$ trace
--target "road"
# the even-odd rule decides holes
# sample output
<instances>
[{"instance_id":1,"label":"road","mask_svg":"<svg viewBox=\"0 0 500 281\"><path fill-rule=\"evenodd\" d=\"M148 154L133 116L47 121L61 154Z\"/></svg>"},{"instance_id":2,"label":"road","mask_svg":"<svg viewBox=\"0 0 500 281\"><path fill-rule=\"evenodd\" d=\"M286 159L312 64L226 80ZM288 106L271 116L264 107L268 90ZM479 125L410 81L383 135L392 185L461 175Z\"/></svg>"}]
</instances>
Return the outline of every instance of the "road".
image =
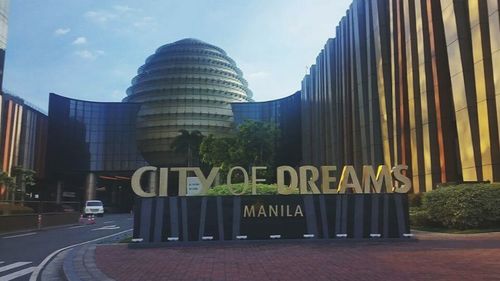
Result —
<instances>
[{"instance_id":1,"label":"road","mask_svg":"<svg viewBox=\"0 0 500 281\"><path fill-rule=\"evenodd\" d=\"M38 265L48 256L55 251L65 247L111 235L131 229L133 224L133 219L131 215L127 214L110 214L103 217L95 219L95 224L89 224L86 219L78 225L68 226L50 229L20 233L0 235L0 281L17 280L15 281L27 280ZM97 243L102 241L92 242Z\"/></svg>"}]
</instances>

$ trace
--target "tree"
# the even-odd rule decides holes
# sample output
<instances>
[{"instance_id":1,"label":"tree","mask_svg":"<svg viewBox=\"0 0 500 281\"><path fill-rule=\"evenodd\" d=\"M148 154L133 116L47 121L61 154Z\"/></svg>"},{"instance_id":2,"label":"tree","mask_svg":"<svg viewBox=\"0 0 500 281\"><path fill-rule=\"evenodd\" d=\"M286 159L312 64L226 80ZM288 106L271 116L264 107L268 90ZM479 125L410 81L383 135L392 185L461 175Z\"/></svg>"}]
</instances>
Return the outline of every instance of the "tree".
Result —
<instances>
[{"instance_id":1,"label":"tree","mask_svg":"<svg viewBox=\"0 0 500 281\"><path fill-rule=\"evenodd\" d=\"M247 165L256 166L274 166L279 129L272 123L252 121L251 120L247 120L239 126L236 138L237 146L241 158Z\"/></svg>"},{"instance_id":2,"label":"tree","mask_svg":"<svg viewBox=\"0 0 500 281\"><path fill-rule=\"evenodd\" d=\"M227 172L236 160L234 159L234 155L232 155L231 151L234 150L235 144L235 138L231 138L227 137L223 138L216 138L212 135L208 135L202 142L200 146L200 152L199 152L202 162L214 166L221 167L222 172Z\"/></svg>"},{"instance_id":3,"label":"tree","mask_svg":"<svg viewBox=\"0 0 500 281\"><path fill-rule=\"evenodd\" d=\"M190 132L184 129L179 131L181 134L175 137L171 145L171 147L175 152L180 153L186 155L187 166L190 167L194 164L199 162L199 149L204 137L198 130L195 130Z\"/></svg>"},{"instance_id":4,"label":"tree","mask_svg":"<svg viewBox=\"0 0 500 281\"><path fill-rule=\"evenodd\" d=\"M17 189L20 189L22 194L21 197L21 201L24 201L24 198L26 190L26 186L31 186L35 185L35 180L34 178L36 173L35 171L30 169L26 169L20 166L16 166L12 168L12 175L15 179L14 190L12 193L13 194L12 199L12 201L15 201L15 193Z\"/></svg>"},{"instance_id":5,"label":"tree","mask_svg":"<svg viewBox=\"0 0 500 281\"><path fill-rule=\"evenodd\" d=\"M15 189L15 183L14 178L10 177L6 172L0 171L0 185L3 185L6 189L5 198L6 200L10 199L7 197L11 194L9 193Z\"/></svg>"},{"instance_id":6,"label":"tree","mask_svg":"<svg viewBox=\"0 0 500 281\"><path fill-rule=\"evenodd\" d=\"M268 167L268 172L265 177L270 181L274 180L275 175L272 171L275 165L276 150L279 133L279 129L272 123L259 122L247 120L238 127L234 137L222 138L214 138L212 135L204 139L200 147L200 155L203 162L213 166L220 166L223 173L227 172L231 166L243 166L249 170L254 166L264 166Z\"/></svg>"}]
</instances>

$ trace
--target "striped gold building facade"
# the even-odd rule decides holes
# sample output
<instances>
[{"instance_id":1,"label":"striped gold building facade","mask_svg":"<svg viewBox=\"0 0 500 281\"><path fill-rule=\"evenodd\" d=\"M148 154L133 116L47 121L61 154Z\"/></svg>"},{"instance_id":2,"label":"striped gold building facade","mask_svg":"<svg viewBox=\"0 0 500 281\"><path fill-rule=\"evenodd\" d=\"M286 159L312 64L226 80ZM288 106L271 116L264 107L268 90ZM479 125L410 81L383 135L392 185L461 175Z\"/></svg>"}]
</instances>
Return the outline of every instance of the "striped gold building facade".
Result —
<instances>
[{"instance_id":1,"label":"striped gold building facade","mask_svg":"<svg viewBox=\"0 0 500 281\"><path fill-rule=\"evenodd\" d=\"M500 41L499 0L355 0L336 29L335 38L329 39L302 83L302 98L303 162L315 165L333 164L338 166L353 165L359 170L364 165L409 165L408 174L413 180L414 192L428 191L438 183L469 181L500 181Z\"/></svg>"},{"instance_id":2,"label":"striped gold building facade","mask_svg":"<svg viewBox=\"0 0 500 281\"><path fill-rule=\"evenodd\" d=\"M35 171L37 180L45 178L45 165L46 153L48 120L46 115L31 106L26 104L22 99L8 94L3 93L0 97L3 101L0 103L2 110L0 116L1 124L0 129L0 157L1 161L0 170L11 176L13 168L17 166ZM8 192L5 186L0 186L0 200L5 200L9 198Z\"/></svg>"}]
</instances>

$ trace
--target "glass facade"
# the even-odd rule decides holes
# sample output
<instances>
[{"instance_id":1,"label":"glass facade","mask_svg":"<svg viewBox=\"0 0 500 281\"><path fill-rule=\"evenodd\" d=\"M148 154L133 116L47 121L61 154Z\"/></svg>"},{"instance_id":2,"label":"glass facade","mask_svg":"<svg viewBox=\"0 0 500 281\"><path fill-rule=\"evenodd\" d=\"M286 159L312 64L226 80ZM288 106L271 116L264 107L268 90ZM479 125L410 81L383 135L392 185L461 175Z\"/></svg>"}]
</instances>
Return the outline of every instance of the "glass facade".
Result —
<instances>
[{"instance_id":1,"label":"glass facade","mask_svg":"<svg viewBox=\"0 0 500 281\"><path fill-rule=\"evenodd\" d=\"M135 130L136 118L140 105L132 103L115 103L93 102L70 99L54 94L50 94L49 105L49 144L48 148L49 154L48 160L49 168L52 174L76 172L95 172L104 171L108 172L119 171L132 171L147 164L137 150Z\"/></svg>"},{"instance_id":2,"label":"glass facade","mask_svg":"<svg viewBox=\"0 0 500 281\"><path fill-rule=\"evenodd\" d=\"M301 95L300 91L288 97L276 100L264 102L238 103L232 103L231 105L234 116L234 122L236 126L247 120L249 120L274 123L280 130L280 136L276 144L276 149L277 153L276 157L277 165L286 165L295 167L300 165L302 155L301 136Z\"/></svg>"},{"instance_id":3,"label":"glass facade","mask_svg":"<svg viewBox=\"0 0 500 281\"><path fill-rule=\"evenodd\" d=\"M4 0L0 1L0 91L3 90L2 85L3 79L3 75L5 56L5 52L7 44L8 22L8 20L9 0Z\"/></svg>"},{"instance_id":4,"label":"glass facade","mask_svg":"<svg viewBox=\"0 0 500 281\"><path fill-rule=\"evenodd\" d=\"M130 211L133 197L130 185L130 177L137 168L147 165L137 148L136 137L136 117L141 105L132 103L92 102L72 99L50 93L49 104L48 149L47 165L49 173L50 198L60 200L82 200L97 199L102 200L108 211ZM69 194L69 198L64 197Z\"/></svg>"}]
</instances>

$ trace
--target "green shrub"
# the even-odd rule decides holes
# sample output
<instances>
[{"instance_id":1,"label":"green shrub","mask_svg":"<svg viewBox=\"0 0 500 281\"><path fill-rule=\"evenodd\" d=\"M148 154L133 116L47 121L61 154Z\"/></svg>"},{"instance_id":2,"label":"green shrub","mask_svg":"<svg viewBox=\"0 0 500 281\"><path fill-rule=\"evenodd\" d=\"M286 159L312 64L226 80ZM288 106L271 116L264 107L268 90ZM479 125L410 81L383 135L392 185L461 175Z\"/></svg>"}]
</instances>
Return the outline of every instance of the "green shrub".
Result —
<instances>
[{"instance_id":1,"label":"green shrub","mask_svg":"<svg viewBox=\"0 0 500 281\"><path fill-rule=\"evenodd\" d=\"M408 201L409 207L420 207L421 205L422 198L424 193L419 193L415 194L408 194Z\"/></svg>"},{"instance_id":2,"label":"green shrub","mask_svg":"<svg viewBox=\"0 0 500 281\"><path fill-rule=\"evenodd\" d=\"M500 226L500 184L459 184L461 185L443 187L426 193L422 199L422 210L425 211L428 218L431 223L438 224L445 227L459 229L482 228Z\"/></svg>"},{"instance_id":3,"label":"green shrub","mask_svg":"<svg viewBox=\"0 0 500 281\"><path fill-rule=\"evenodd\" d=\"M439 224L430 220L427 210L417 207L410 207L409 215L410 221L410 225L414 227L434 227L439 226Z\"/></svg>"},{"instance_id":4,"label":"green shrub","mask_svg":"<svg viewBox=\"0 0 500 281\"><path fill-rule=\"evenodd\" d=\"M257 184L256 191L257 195L273 195L278 194L277 189L277 185L273 184ZM209 189L208 194L210 196L228 196L233 195L228 185L220 185ZM244 189L244 184L239 183L237 184L232 184L231 188L235 193L239 193ZM252 186L253 185L249 184L243 195L252 195ZM294 193L298 193L298 189L297 191Z\"/></svg>"},{"instance_id":5,"label":"green shrub","mask_svg":"<svg viewBox=\"0 0 500 281\"><path fill-rule=\"evenodd\" d=\"M0 215L7 215L26 214L30 214L35 212L32 208L25 206L18 205L7 203L0 203Z\"/></svg>"}]
</instances>

